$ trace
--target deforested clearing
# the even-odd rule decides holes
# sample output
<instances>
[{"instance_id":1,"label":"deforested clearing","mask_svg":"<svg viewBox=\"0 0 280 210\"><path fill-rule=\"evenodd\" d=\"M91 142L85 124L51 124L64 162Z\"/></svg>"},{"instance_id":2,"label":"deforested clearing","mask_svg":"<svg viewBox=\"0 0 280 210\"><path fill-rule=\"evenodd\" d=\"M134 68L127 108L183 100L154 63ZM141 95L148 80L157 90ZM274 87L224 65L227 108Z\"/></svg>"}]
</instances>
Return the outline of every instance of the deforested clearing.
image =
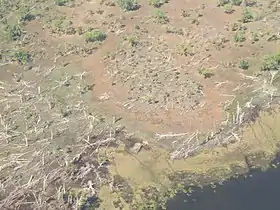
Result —
<instances>
[{"instance_id":1,"label":"deforested clearing","mask_svg":"<svg viewBox=\"0 0 280 210\"><path fill-rule=\"evenodd\" d=\"M166 201L181 191L185 191L184 186L201 185L226 179L236 173L244 173L254 166L264 168L279 150L279 96L280 46L279 23L280 17L278 1L196 0L183 1L147 0L37 0L2 0L0 6L0 198L0 209L156 209L165 207Z\"/></svg>"}]
</instances>

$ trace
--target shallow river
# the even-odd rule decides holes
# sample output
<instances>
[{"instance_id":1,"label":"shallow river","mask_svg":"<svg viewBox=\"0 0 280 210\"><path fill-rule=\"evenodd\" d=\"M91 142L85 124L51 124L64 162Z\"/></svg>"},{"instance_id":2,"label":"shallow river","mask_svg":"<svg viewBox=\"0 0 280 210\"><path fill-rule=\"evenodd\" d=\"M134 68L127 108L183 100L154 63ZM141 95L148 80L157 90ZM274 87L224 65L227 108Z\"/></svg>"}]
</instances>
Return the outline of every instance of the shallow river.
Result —
<instances>
[{"instance_id":1,"label":"shallow river","mask_svg":"<svg viewBox=\"0 0 280 210\"><path fill-rule=\"evenodd\" d=\"M191 196L183 195L183 194L176 196L173 200L168 202L167 210L280 210L280 168L271 168L264 172L259 171L251 173L253 175L245 179L244 176L224 182L223 185L217 185L215 189L208 187L201 189L194 190Z\"/></svg>"}]
</instances>

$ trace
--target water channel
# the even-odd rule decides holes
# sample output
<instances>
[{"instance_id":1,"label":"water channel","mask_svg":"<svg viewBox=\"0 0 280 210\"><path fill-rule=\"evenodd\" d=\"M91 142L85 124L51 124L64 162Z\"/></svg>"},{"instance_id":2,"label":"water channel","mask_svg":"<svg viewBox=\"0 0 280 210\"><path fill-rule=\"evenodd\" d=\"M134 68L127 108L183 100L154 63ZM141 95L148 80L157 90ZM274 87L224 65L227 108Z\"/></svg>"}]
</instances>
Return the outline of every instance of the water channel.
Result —
<instances>
[{"instance_id":1,"label":"water channel","mask_svg":"<svg viewBox=\"0 0 280 210\"><path fill-rule=\"evenodd\" d=\"M172 200L168 201L167 210L280 210L280 167L271 167L265 172L261 171L261 170L249 173L245 179L244 176L226 181L221 185L217 184L215 189L210 186L203 187L203 189L199 188L193 191L191 195L182 194L178 195ZM272 162L274 166L279 162L279 158Z\"/></svg>"}]
</instances>

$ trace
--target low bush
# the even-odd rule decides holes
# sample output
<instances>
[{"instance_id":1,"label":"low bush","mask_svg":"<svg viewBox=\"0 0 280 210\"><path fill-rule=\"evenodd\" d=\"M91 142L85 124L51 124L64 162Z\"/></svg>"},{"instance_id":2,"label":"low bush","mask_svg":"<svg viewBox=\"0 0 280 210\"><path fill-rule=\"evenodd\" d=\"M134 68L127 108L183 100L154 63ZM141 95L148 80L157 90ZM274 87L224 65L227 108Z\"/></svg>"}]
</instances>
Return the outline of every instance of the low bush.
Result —
<instances>
[{"instance_id":1,"label":"low bush","mask_svg":"<svg viewBox=\"0 0 280 210\"><path fill-rule=\"evenodd\" d=\"M271 71L280 70L280 53L273 55L266 55L263 60L261 68L262 71Z\"/></svg>"},{"instance_id":2,"label":"low bush","mask_svg":"<svg viewBox=\"0 0 280 210\"><path fill-rule=\"evenodd\" d=\"M117 4L125 11L131 11L136 10L140 7L139 3L135 0L117 0Z\"/></svg>"},{"instance_id":3,"label":"low bush","mask_svg":"<svg viewBox=\"0 0 280 210\"><path fill-rule=\"evenodd\" d=\"M98 41L101 42L105 40L107 36L105 33L99 30L92 30L94 31L89 31L85 33L85 38L86 42L94 42Z\"/></svg>"}]
</instances>

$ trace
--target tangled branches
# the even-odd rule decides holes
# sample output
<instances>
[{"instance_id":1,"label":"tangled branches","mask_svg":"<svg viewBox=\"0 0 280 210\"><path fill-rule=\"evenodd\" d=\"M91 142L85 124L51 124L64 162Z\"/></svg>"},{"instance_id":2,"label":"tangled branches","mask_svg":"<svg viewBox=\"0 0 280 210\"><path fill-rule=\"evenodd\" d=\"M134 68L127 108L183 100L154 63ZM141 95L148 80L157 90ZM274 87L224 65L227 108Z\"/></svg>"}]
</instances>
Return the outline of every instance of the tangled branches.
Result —
<instances>
[{"instance_id":1,"label":"tangled branches","mask_svg":"<svg viewBox=\"0 0 280 210\"><path fill-rule=\"evenodd\" d=\"M98 206L98 200L96 191L102 184L106 184L108 180L106 149L113 144L118 144L117 127L113 124L105 121L95 113L89 104L90 94L87 95L88 85L83 74L75 75L55 67L47 69L34 68L31 72L26 72L22 75L15 75L14 82L0 82L0 91L0 152L0 193L1 197L0 208L21 209L55 209L64 207L68 209L79 209L85 206Z\"/></svg>"}]
</instances>

